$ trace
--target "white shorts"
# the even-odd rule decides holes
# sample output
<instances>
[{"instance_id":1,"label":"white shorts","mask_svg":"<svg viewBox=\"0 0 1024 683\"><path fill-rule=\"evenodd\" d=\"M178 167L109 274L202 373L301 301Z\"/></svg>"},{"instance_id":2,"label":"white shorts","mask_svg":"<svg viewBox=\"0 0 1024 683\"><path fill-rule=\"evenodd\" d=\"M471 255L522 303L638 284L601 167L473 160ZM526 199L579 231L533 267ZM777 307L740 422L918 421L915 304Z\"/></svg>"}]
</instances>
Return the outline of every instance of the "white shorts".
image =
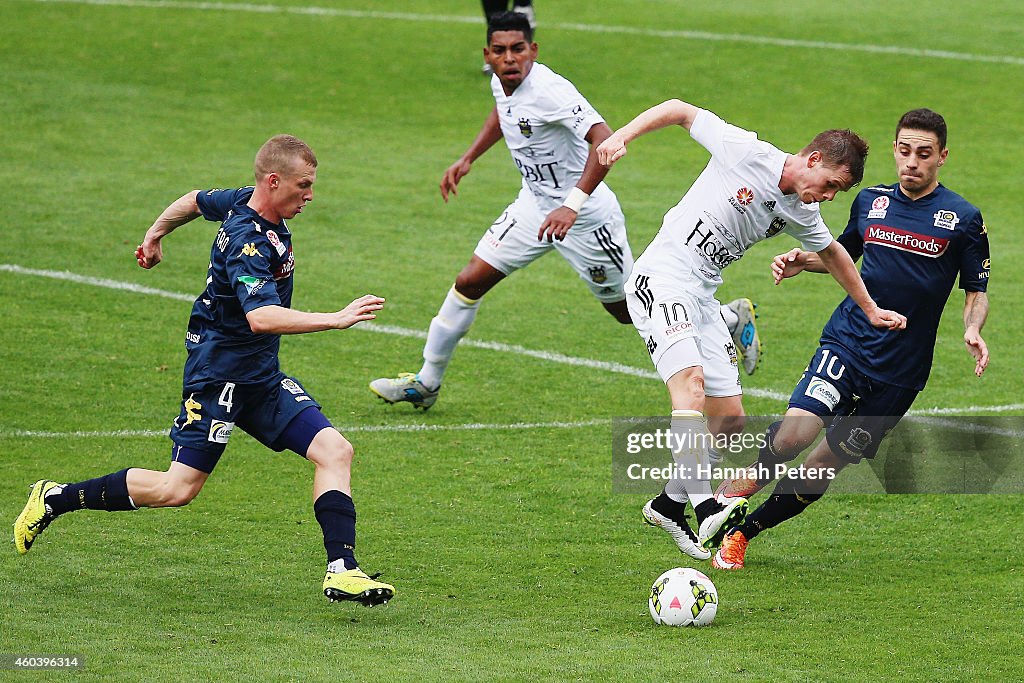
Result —
<instances>
[{"instance_id":1,"label":"white shorts","mask_svg":"<svg viewBox=\"0 0 1024 683\"><path fill-rule=\"evenodd\" d=\"M562 241L539 241L536 236L546 216L537 208L531 197L520 197L508 207L483 235L474 251L475 255L506 275L526 266L553 249L558 251L586 283L595 297L604 304L624 300L624 286L633 264L633 257L627 239L624 217L616 202L610 211L602 212L610 218L599 224L578 220Z\"/></svg>"},{"instance_id":2,"label":"white shorts","mask_svg":"<svg viewBox=\"0 0 1024 683\"><path fill-rule=\"evenodd\" d=\"M627 306L634 325L647 347L657 371L664 381L683 369L700 365L703 370L706 396L723 397L742 394L736 350L732 337L720 312L721 304L717 299L699 295L697 287L688 287L686 283L635 271L630 277L626 289ZM692 344L677 343L692 338L696 343L696 354Z\"/></svg>"}]
</instances>

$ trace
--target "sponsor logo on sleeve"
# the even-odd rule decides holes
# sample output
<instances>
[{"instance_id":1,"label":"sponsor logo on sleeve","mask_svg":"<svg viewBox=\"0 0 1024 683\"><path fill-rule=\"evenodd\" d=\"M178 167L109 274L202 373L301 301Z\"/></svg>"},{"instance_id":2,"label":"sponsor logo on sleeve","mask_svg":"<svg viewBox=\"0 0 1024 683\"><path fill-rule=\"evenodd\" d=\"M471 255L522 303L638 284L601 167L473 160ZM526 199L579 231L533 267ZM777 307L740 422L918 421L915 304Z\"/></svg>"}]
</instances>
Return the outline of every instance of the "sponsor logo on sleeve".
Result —
<instances>
[{"instance_id":1,"label":"sponsor logo on sleeve","mask_svg":"<svg viewBox=\"0 0 1024 683\"><path fill-rule=\"evenodd\" d=\"M880 196L874 199L867 215L868 220L885 218L890 201L888 197Z\"/></svg>"},{"instance_id":2,"label":"sponsor logo on sleeve","mask_svg":"<svg viewBox=\"0 0 1024 683\"><path fill-rule=\"evenodd\" d=\"M935 227L950 230L954 230L956 225L960 220L956 212L948 210L940 210L933 215Z\"/></svg>"},{"instance_id":3,"label":"sponsor logo on sleeve","mask_svg":"<svg viewBox=\"0 0 1024 683\"><path fill-rule=\"evenodd\" d=\"M276 250L279 255L283 255L287 249L281 241L276 232L272 230L268 230L266 235L271 244Z\"/></svg>"},{"instance_id":4,"label":"sponsor logo on sleeve","mask_svg":"<svg viewBox=\"0 0 1024 683\"><path fill-rule=\"evenodd\" d=\"M865 244L873 244L934 258L942 256L948 248L950 240L946 238L939 238L881 225L871 225L866 229L864 238Z\"/></svg>"},{"instance_id":5,"label":"sponsor logo on sleeve","mask_svg":"<svg viewBox=\"0 0 1024 683\"><path fill-rule=\"evenodd\" d=\"M805 395L820 402L830 410L834 410L841 397L839 392L833 384L819 377L813 377L810 381L805 391Z\"/></svg>"},{"instance_id":6,"label":"sponsor logo on sleeve","mask_svg":"<svg viewBox=\"0 0 1024 683\"><path fill-rule=\"evenodd\" d=\"M235 422L229 422L217 420L213 420L209 432L208 441L211 442L224 444L228 443L231 434L235 426Z\"/></svg>"},{"instance_id":7,"label":"sponsor logo on sleeve","mask_svg":"<svg viewBox=\"0 0 1024 683\"><path fill-rule=\"evenodd\" d=\"M270 280L249 276L240 276L236 279L245 286L248 294L251 295L259 291Z\"/></svg>"}]
</instances>

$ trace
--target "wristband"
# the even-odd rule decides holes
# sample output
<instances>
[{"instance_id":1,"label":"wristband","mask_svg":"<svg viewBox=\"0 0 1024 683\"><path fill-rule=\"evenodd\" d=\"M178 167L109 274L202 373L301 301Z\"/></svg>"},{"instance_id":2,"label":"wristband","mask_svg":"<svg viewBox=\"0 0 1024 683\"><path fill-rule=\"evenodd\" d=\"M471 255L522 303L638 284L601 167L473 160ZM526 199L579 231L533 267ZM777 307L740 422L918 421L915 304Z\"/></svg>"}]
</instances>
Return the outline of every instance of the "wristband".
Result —
<instances>
[{"instance_id":1,"label":"wristband","mask_svg":"<svg viewBox=\"0 0 1024 683\"><path fill-rule=\"evenodd\" d=\"M578 214L584 203L590 196L579 188L574 186L561 205L568 208Z\"/></svg>"}]
</instances>

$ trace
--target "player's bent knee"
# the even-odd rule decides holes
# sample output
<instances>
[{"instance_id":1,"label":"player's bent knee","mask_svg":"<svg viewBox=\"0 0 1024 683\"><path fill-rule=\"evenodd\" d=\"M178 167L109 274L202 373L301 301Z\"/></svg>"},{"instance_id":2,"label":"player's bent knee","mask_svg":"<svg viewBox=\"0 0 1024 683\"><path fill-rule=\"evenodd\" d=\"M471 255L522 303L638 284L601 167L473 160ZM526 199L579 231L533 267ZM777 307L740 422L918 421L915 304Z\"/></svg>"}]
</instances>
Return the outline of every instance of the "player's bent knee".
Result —
<instances>
[{"instance_id":1,"label":"player's bent knee","mask_svg":"<svg viewBox=\"0 0 1024 683\"><path fill-rule=\"evenodd\" d=\"M196 483L172 479L168 478L159 489L156 500L151 503L150 507L181 507L185 506L195 499L202 487L202 482Z\"/></svg>"},{"instance_id":2,"label":"player's bent knee","mask_svg":"<svg viewBox=\"0 0 1024 683\"><path fill-rule=\"evenodd\" d=\"M336 430L332 428L327 428L318 433L309 447L306 457L316 465L328 468L332 470L349 469L354 455L354 449L350 442Z\"/></svg>"}]
</instances>

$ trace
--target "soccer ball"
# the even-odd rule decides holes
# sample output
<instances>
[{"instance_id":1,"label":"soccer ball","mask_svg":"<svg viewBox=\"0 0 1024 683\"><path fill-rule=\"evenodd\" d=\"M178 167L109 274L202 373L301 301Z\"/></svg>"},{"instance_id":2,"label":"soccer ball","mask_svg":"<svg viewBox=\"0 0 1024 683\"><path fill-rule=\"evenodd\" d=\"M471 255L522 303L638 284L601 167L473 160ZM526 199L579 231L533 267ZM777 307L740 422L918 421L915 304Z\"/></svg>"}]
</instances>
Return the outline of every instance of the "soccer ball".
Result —
<instances>
[{"instance_id":1,"label":"soccer ball","mask_svg":"<svg viewBox=\"0 0 1024 683\"><path fill-rule=\"evenodd\" d=\"M649 603L650 614L657 624L673 626L706 626L712 623L716 615L718 606L718 593L712 581L704 574L692 568L674 568L660 575L651 588Z\"/></svg>"}]
</instances>

